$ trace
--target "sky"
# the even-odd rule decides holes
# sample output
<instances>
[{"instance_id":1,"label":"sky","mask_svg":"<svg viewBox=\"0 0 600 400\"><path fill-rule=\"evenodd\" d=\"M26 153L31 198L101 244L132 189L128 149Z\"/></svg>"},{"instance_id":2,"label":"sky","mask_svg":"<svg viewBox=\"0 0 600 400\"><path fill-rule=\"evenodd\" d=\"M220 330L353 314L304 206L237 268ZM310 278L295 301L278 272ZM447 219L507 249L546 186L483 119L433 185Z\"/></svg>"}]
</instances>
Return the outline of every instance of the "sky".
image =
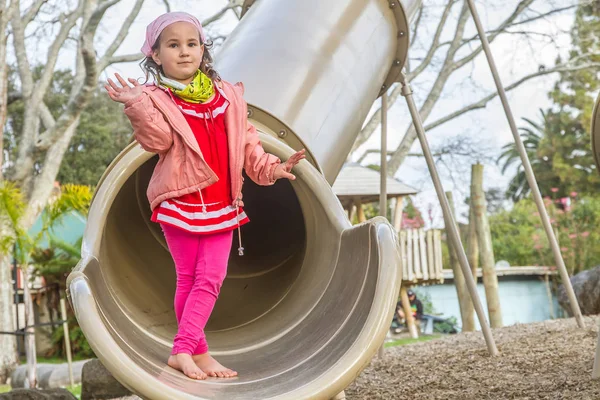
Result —
<instances>
[{"instance_id":1,"label":"sky","mask_svg":"<svg viewBox=\"0 0 600 400\"><path fill-rule=\"evenodd\" d=\"M559 54L565 55L570 46L569 29L573 22L573 14L568 12L526 26L536 33L532 40L525 40L522 35L508 35L493 42L492 48L504 86L508 85L522 76L537 70L540 64L551 66ZM512 141L512 135L499 100L495 99L484 109L471 112L428 132L428 138L433 148L458 136L465 135L484 146L490 155L497 156L502 146ZM425 123L431 122L494 91L495 87L485 58L482 54L471 65L453 74L446 86L442 97ZM424 159L411 157L402 166L396 175L401 181L420 190L414 201L424 214L428 226L443 227L439 204L431 183ZM557 77L553 75L534 79L507 94L518 125L523 117L539 120L539 109L550 106L548 95ZM127 37L116 55L138 52L144 39L146 25L166 10L162 0L147 0ZM444 188L453 191L460 221L468 211L462 200L467 196L470 178L467 165L463 165L461 174L456 166L451 165L441 169ZM103 53L133 5L134 0L125 0L108 11L95 39L99 55ZM411 121L403 98L400 97L388 113L388 149L394 149L400 142ZM190 12L202 20L219 11L227 2L223 0L171 0L172 9ZM478 2L484 26L489 29L502 21L516 4L516 0L504 0L501 6L495 1L487 0ZM503 176L495 164L485 163L484 188L498 187L504 190L511 175ZM421 58L432 38L436 23L428 23L420 27L418 46L411 49L410 58ZM207 30L209 35L225 35L235 28L237 19L231 11ZM413 84L415 99L419 105L435 77L435 73L425 72ZM137 63L113 65L101 76L103 80L118 71L126 76L141 77L142 73ZM380 149L379 131L353 155L355 161L366 149ZM63 50L59 67L71 67L74 45ZM425 0L432 14L440 13L446 1L442 0ZM31 57L43 60L45 42L41 40L34 49L28 49ZM379 164L379 154L374 154L366 158L365 163ZM451 26L444 31L442 40L449 40L454 31ZM476 34L474 26L469 20L466 37ZM417 140L410 153L420 153L420 147ZM547 3L542 1L534 9L541 12ZM447 172L448 168L455 169L452 180ZM441 60L445 52L439 52L436 58ZM556 40L549 44L548 37L552 37Z\"/></svg>"}]
</instances>

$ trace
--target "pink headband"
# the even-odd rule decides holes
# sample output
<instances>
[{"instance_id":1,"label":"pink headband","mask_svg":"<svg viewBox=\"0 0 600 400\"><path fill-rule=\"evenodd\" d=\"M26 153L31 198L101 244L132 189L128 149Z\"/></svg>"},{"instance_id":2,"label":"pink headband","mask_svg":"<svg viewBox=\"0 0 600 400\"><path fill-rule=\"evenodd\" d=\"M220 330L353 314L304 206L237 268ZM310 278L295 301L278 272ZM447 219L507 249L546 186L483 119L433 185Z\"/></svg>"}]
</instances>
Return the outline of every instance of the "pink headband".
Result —
<instances>
[{"instance_id":1,"label":"pink headband","mask_svg":"<svg viewBox=\"0 0 600 400\"><path fill-rule=\"evenodd\" d=\"M177 22L187 22L193 24L198 29L202 43L205 43L205 37L202 26L196 17L184 12L170 12L160 16L147 26L146 33L146 38L143 46L141 49L142 53L147 57L152 56L152 47L156 42L163 30L170 25Z\"/></svg>"}]
</instances>

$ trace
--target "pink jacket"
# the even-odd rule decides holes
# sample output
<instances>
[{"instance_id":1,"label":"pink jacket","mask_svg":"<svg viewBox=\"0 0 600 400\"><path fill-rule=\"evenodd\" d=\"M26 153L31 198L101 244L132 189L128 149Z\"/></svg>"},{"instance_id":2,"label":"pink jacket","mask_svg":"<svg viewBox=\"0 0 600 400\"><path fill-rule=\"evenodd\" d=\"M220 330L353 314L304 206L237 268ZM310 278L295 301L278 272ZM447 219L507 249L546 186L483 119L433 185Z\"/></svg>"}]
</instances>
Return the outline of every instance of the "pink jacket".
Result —
<instances>
[{"instance_id":1,"label":"pink jacket","mask_svg":"<svg viewBox=\"0 0 600 400\"><path fill-rule=\"evenodd\" d=\"M184 116L169 95L155 85L144 86L143 94L125 104L125 113L131 121L136 139L146 151L159 154L159 158L147 190L147 194L152 210L164 200L181 196L206 187L216 182L218 178L205 161L198 144ZM225 122L228 136L229 162L231 181L231 191L235 206L242 206L242 167L253 181L260 185L266 186L274 184L273 173L275 168L281 161L275 156L264 151L255 127L247 121L247 104L243 98L244 86L240 83L233 85L227 81L215 82L215 87L230 102L225 114Z\"/></svg>"}]
</instances>

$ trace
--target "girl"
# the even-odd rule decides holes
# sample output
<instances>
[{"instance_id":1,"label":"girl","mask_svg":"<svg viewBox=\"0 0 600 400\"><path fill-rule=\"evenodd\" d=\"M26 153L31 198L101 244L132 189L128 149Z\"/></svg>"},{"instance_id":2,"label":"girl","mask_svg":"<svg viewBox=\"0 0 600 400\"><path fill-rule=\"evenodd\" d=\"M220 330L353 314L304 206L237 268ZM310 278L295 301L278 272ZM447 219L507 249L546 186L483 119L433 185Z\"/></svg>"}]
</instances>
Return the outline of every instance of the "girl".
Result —
<instances>
[{"instance_id":1,"label":"girl","mask_svg":"<svg viewBox=\"0 0 600 400\"><path fill-rule=\"evenodd\" d=\"M146 193L153 211L152 221L160 223L176 267L177 283L174 304L178 327L168 364L193 379L204 379L208 376L226 378L237 376L236 372L221 365L209 354L204 331L225 277L234 229L238 228L239 254L243 255L239 227L249 221L242 208L242 167L253 181L260 185L271 185L281 178L294 180L291 170L304 157L304 150L297 152L285 163L262 149L256 129L247 121L247 105L243 98L243 85L233 85L221 79L211 65L210 44L206 39L199 21L188 13L175 12L162 15L148 26L142 51L146 58L141 64L147 75L152 74L157 84L143 86L130 77L129 83L116 73L120 86L109 79L105 87L112 100L125 104L125 112L131 121L136 139L145 150L160 155Z\"/></svg>"}]
</instances>

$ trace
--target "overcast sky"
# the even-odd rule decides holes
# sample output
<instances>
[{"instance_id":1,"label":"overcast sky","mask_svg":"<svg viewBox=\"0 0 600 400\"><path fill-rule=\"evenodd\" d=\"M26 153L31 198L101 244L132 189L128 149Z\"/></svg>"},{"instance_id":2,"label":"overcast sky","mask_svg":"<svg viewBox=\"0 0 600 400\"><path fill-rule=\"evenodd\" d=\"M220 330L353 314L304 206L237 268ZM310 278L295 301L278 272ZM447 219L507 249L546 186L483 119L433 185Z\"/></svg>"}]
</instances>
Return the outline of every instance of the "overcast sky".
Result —
<instances>
[{"instance_id":1,"label":"overcast sky","mask_svg":"<svg viewBox=\"0 0 600 400\"><path fill-rule=\"evenodd\" d=\"M570 45L568 31L573 21L573 13L564 13L559 16L540 21L529 28L543 34L536 36L536 42L526 41L518 35L511 35L493 43L492 47L505 87L525 74L536 71L540 64L552 65L559 53L566 54ZM502 146L513 139L499 100L489 102L485 109L472 112L429 132L428 136L433 146L459 135L468 135L475 140L481 142L496 155ZM446 86L443 96L426 122L435 120L490 93L495 90L485 58L481 56L477 58L474 64L453 75ZM521 117L539 119L539 109L550 106L547 94L556 80L556 76L535 79L510 92L508 96L516 119L521 126ZM405 163L396 176L400 180L421 190L415 200L424 213L431 207L435 226L443 225L438 203L429 178L423 158L413 158ZM128 37L116 54L128 54L138 51L143 42L146 24L165 11L162 0L147 0ZM133 0L124 0L108 12L96 38L98 52L102 54L133 5ZM394 149L399 143L410 122L404 99L400 98L389 112L389 149ZM192 13L201 20L214 14L227 3L223 0L171 0L173 9ZM516 0L507 0L494 9L480 7L486 29L495 26L513 10ZM460 205L467 192L470 178L467 174L460 175L456 181L450 180L443 171L445 189L454 191L455 201L460 207L459 214L466 212L466 207ZM496 166L486 164L485 186L505 188L509 177L502 176ZM234 28L237 20L231 11L220 21L211 26L208 35L227 34ZM143 76L137 63L114 65L103 75L102 80L116 71L132 77ZM424 97L423 87L428 87L436 75L425 73L414 84L416 101ZM430 42L435 26L429 24L422 27L419 35L424 47ZM377 133L360 150L357 155L368 149L379 149L379 137ZM43 61L45 44L41 41L36 49L28 49L33 57ZM446 1L430 0L434 13L442 9ZM66 49L63 53L63 67L71 67L72 58ZM379 164L379 155L375 154L365 162ZM469 22L466 37L475 33L473 24ZM555 43L549 44L544 35L550 35L557 39ZM416 141L410 152L420 152L420 147ZM443 40L448 40L454 32L448 29ZM411 56L418 57L420 51L414 50Z\"/></svg>"}]
</instances>

